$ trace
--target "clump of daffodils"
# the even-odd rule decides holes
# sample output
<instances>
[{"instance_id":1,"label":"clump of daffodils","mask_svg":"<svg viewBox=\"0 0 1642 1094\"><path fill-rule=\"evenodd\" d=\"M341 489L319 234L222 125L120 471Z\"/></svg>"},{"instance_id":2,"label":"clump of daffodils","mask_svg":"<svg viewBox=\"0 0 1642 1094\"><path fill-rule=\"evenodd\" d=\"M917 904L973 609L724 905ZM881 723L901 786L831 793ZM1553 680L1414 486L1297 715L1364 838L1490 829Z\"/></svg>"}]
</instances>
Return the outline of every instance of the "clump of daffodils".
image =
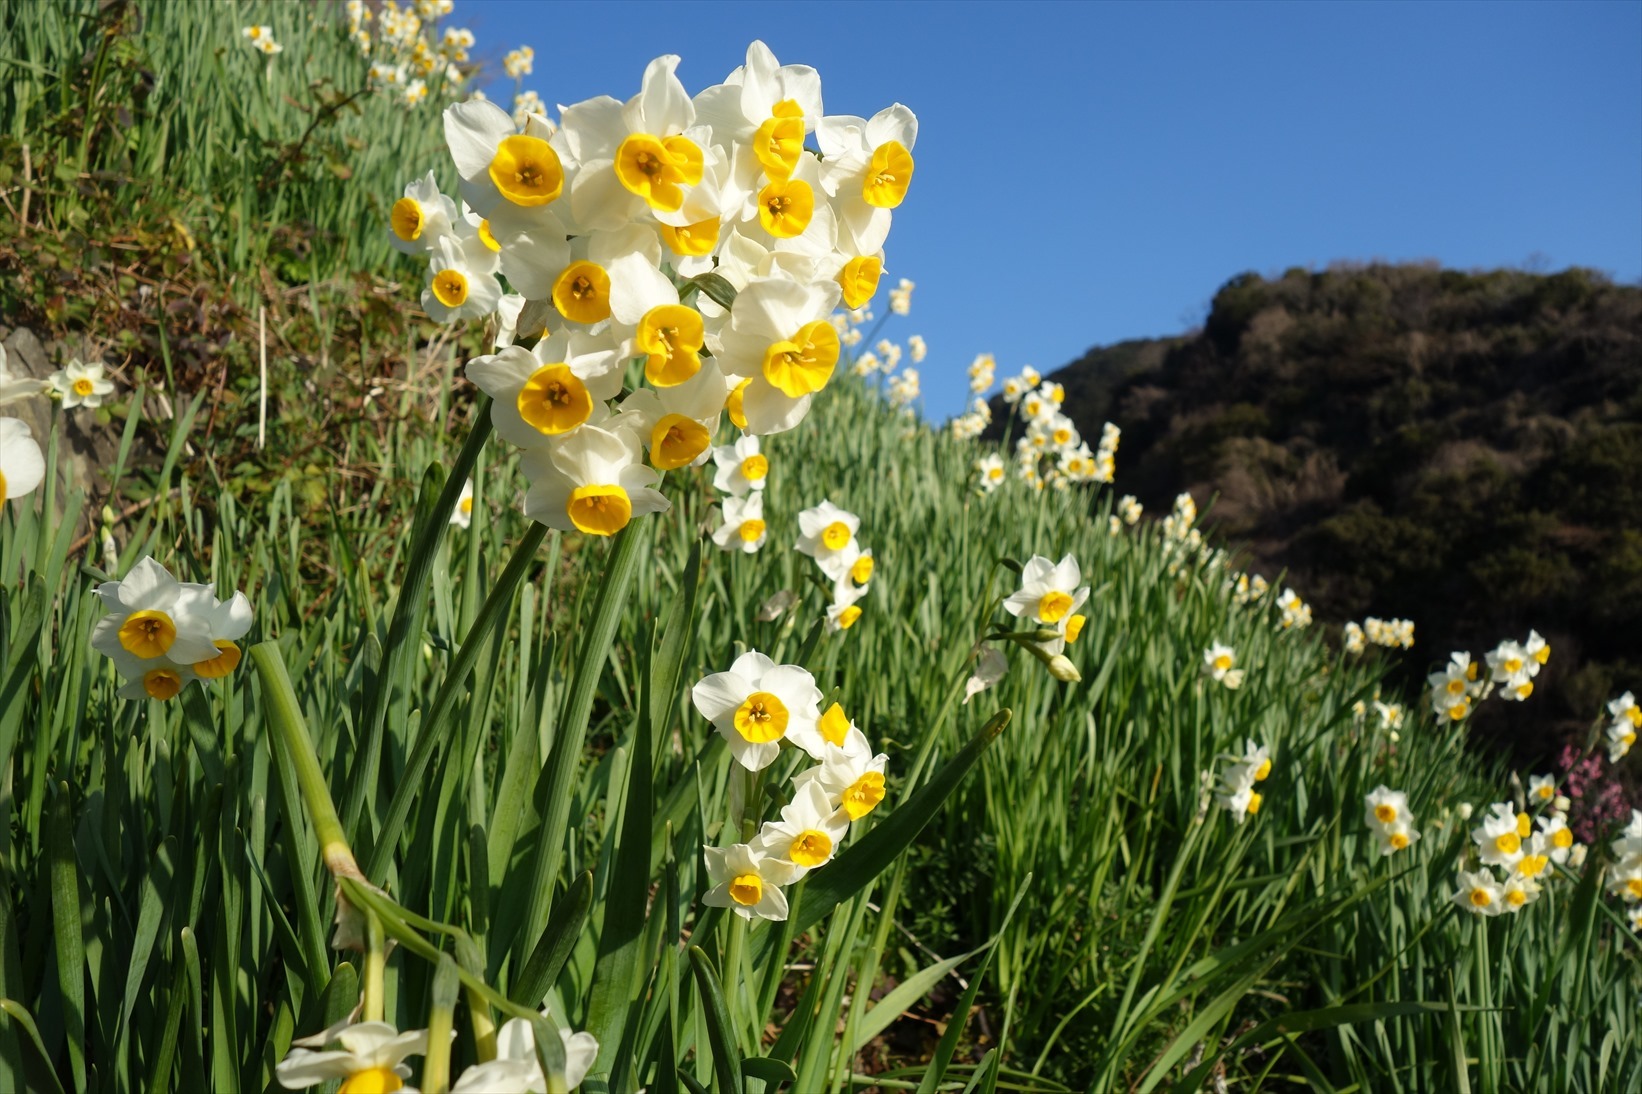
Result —
<instances>
[{"instance_id":1,"label":"clump of daffodils","mask_svg":"<svg viewBox=\"0 0 1642 1094\"><path fill-rule=\"evenodd\" d=\"M282 52L283 48L274 38L271 27L263 25L250 25L242 28L241 35L248 47L269 56Z\"/></svg>"},{"instance_id":2,"label":"clump of daffodils","mask_svg":"<svg viewBox=\"0 0 1642 1094\"><path fill-rule=\"evenodd\" d=\"M1626 904L1628 917L1633 929L1642 931L1642 811L1633 810L1628 825L1611 844L1615 864L1608 881L1608 891L1619 897Z\"/></svg>"},{"instance_id":3,"label":"clump of daffodils","mask_svg":"<svg viewBox=\"0 0 1642 1094\"><path fill-rule=\"evenodd\" d=\"M1491 916L1515 912L1536 900L1554 875L1552 865L1581 865L1585 849L1575 842L1563 809L1568 801L1555 793L1554 782L1548 777L1536 777L1530 781L1529 808L1544 810L1536 816L1507 801L1492 804L1482 822L1471 831L1471 842L1479 863L1478 869L1460 872L1457 888L1452 897L1456 904L1478 915Z\"/></svg>"},{"instance_id":4,"label":"clump of daffodils","mask_svg":"<svg viewBox=\"0 0 1642 1094\"><path fill-rule=\"evenodd\" d=\"M747 919L783 920L789 915L785 887L832 860L853 823L870 814L884 799L887 756L873 752L867 738L836 703L822 713L820 692L811 673L795 665L777 665L762 653L751 651L738 657L728 671L710 674L694 686L691 695L696 708L728 742L736 763L751 773L768 768L785 748L799 749L814 762L792 776L793 799L781 810L780 819L764 823L755 838L727 847L703 848L710 889L702 898L708 905L728 908Z\"/></svg>"},{"instance_id":5,"label":"clump of daffodils","mask_svg":"<svg viewBox=\"0 0 1642 1094\"><path fill-rule=\"evenodd\" d=\"M1427 676L1431 691L1431 706L1439 720L1450 724L1462 721L1470 715L1475 704L1486 698L1492 689L1492 681L1480 675L1478 665L1468 652L1454 651L1444 668Z\"/></svg>"},{"instance_id":6,"label":"clump of daffodils","mask_svg":"<svg viewBox=\"0 0 1642 1094\"><path fill-rule=\"evenodd\" d=\"M1522 701L1533 693L1533 679L1550 657L1550 645L1535 631L1531 631L1527 640L1519 643L1508 639L1484 656L1490 673L1490 682L1498 686L1502 698L1508 701Z\"/></svg>"},{"instance_id":7,"label":"clump of daffodils","mask_svg":"<svg viewBox=\"0 0 1642 1094\"><path fill-rule=\"evenodd\" d=\"M1609 762L1616 762L1627 754L1636 742L1638 732L1642 729L1642 711L1631 692L1627 691L1618 698L1609 702L1607 708L1611 720L1605 731Z\"/></svg>"},{"instance_id":8,"label":"clump of daffodils","mask_svg":"<svg viewBox=\"0 0 1642 1094\"><path fill-rule=\"evenodd\" d=\"M1286 588L1279 598L1277 604L1281 612L1280 623L1283 629L1302 629L1311 625L1312 619L1312 610L1292 588Z\"/></svg>"},{"instance_id":9,"label":"clump of daffodils","mask_svg":"<svg viewBox=\"0 0 1642 1094\"><path fill-rule=\"evenodd\" d=\"M1263 795L1254 788L1269 777L1273 767L1269 748L1246 739L1243 754L1222 757L1214 792L1214 799L1217 804L1231 813L1239 825L1249 816L1258 814L1263 804Z\"/></svg>"},{"instance_id":10,"label":"clump of daffodils","mask_svg":"<svg viewBox=\"0 0 1642 1094\"><path fill-rule=\"evenodd\" d=\"M93 590L106 609L91 634L91 647L109 657L125 683L118 693L125 698L173 699L191 680L212 681L229 676L243 657L238 641L248 631L252 620L250 601L239 591L227 600L215 598L212 585L180 582L160 564L145 555L122 580L102 583Z\"/></svg>"},{"instance_id":11,"label":"clump of daffodils","mask_svg":"<svg viewBox=\"0 0 1642 1094\"><path fill-rule=\"evenodd\" d=\"M1373 617L1367 617L1359 629L1367 643L1384 647L1408 649L1414 645L1414 622L1404 619L1383 620Z\"/></svg>"},{"instance_id":12,"label":"clump of daffodils","mask_svg":"<svg viewBox=\"0 0 1642 1094\"><path fill-rule=\"evenodd\" d=\"M1228 575L1227 588L1237 606L1246 606L1260 602L1269 590L1269 582L1261 575L1238 572Z\"/></svg>"},{"instance_id":13,"label":"clump of daffodils","mask_svg":"<svg viewBox=\"0 0 1642 1094\"><path fill-rule=\"evenodd\" d=\"M832 587L831 602L826 610L826 628L829 633L847 630L859 620L863 612L858 603L867 593L876 565L871 549L862 547L857 536L861 524L858 516L823 500L820 504L799 513L799 535L794 549L812 558Z\"/></svg>"},{"instance_id":14,"label":"clump of daffodils","mask_svg":"<svg viewBox=\"0 0 1642 1094\"><path fill-rule=\"evenodd\" d=\"M1119 535L1125 527L1131 527L1137 524L1143 514L1143 507L1134 495L1124 495L1117 502L1108 519L1109 525L1109 533L1113 536Z\"/></svg>"},{"instance_id":15,"label":"clump of daffodils","mask_svg":"<svg viewBox=\"0 0 1642 1094\"><path fill-rule=\"evenodd\" d=\"M1388 856L1406 848L1421 837L1414 825L1414 819L1408 808L1406 794L1380 785L1365 796L1365 822L1374 836L1381 854Z\"/></svg>"},{"instance_id":16,"label":"clump of daffodils","mask_svg":"<svg viewBox=\"0 0 1642 1094\"><path fill-rule=\"evenodd\" d=\"M1528 639L1522 643L1507 640L1485 655L1486 675L1480 671L1478 662L1466 652L1456 650L1443 668L1427 677L1431 690L1431 705L1440 721L1450 724L1462 721L1471 714L1476 705L1498 691L1506 700L1521 701L1534 691L1532 681L1549 657L1550 646L1537 632L1531 631Z\"/></svg>"},{"instance_id":17,"label":"clump of daffodils","mask_svg":"<svg viewBox=\"0 0 1642 1094\"><path fill-rule=\"evenodd\" d=\"M516 329L545 333L530 347L510 344L468 363L468 376L491 396L496 431L523 451L527 516L556 528L609 536L640 514L668 509L658 473L703 462L722 417L756 438L793 429L834 376L844 340L831 316L837 307L862 308L877 289L890 222L911 181L918 120L898 103L867 119L823 114L819 75L808 66L782 65L762 42L752 44L745 65L692 98L676 75L679 57L661 56L647 66L638 93L624 103L603 96L563 108L558 126L533 113L519 123L495 104L474 100L446 108L445 132L460 185L461 204L438 193L430 177L412 184L389 217L398 244L430 261L423 306L439 322L513 314ZM643 383L624 395L625 364L642 361Z\"/></svg>"},{"instance_id":18,"label":"clump of daffodils","mask_svg":"<svg viewBox=\"0 0 1642 1094\"><path fill-rule=\"evenodd\" d=\"M368 69L368 82L375 91L392 96L407 109L413 109L429 98L430 86L450 97L462 93L471 72L471 56L477 40L471 29L440 25L440 20L455 8L451 0L421 0L413 6L385 0L377 13L360 0L346 0L346 37L363 56L374 58Z\"/></svg>"}]
</instances>

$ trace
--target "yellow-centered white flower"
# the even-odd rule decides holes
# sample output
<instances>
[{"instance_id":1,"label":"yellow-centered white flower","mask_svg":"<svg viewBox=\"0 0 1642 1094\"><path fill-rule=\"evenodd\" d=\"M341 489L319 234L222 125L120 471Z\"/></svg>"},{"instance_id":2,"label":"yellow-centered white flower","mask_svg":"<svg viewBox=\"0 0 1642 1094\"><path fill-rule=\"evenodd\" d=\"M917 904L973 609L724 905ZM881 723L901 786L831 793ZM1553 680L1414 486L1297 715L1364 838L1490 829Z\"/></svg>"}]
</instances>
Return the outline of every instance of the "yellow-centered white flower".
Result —
<instances>
[{"instance_id":1,"label":"yellow-centered white flower","mask_svg":"<svg viewBox=\"0 0 1642 1094\"><path fill-rule=\"evenodd\" d=\"M848 831L850 820L848 814L830 801L824 788L817 782L811 781L798 789L791 802L782 809L780 820L765 823L752 845L755 852L786 862L793 867L792 880L800 879L811 870L830 862Z\"/></svg>"},{"instance_id":2,"label":"yellow-centered white flower","mask_svg":"<svg viewBox=\"0 0 1642 1094\"><path fill-rule=\"evenodd\" d=\"M815 559L823 572L834 581L846 576L860 552L855 537L860 525L859 517L834 505L827 499L818 505L802 511L798 515L800 534L795 545L796 550Z\"/></svg>"},{"instance_id":3,"label":"yellow-centered white flower","mask_svg":"<svg viewBox=\"0 0 1642 1094\"><path fill-rule=\"evenodd\" d=\"M854 254L872 254L881 247L890 227L891 211L902 203L912 178L915 163L911 152L916 140L918 125L914 112L897 102L866 120L852 116L824 117L816 129L816 139L822 155L821 186L833 199L837 211L840 247Z\"/></svg>"},{"instance_id":4,"label":"yellow-centered white flower","mask_svg":"<svg viewBox=\"0 0 1642 1094\"><path fill-rule=\"evenodd\" d=\"M728 375L752 379L741 397L747 432L760 435L781 432L795 427L807 413L812 395L824 388L833 376L841 350L838 333L826 317L838 303L840 287L834 282L801 284L793 281L764 278L752 281L738 293L728 322L719 333L714 354Z\"/></svg>"},{"instance_id":5,"label":"yellow-centered white flower","mask_svg":"<svg viewBox=\"0 0 1642 1094\"><path fill-rule=\"evenodd\" d=\"M561 133L571 157L579 166L570 184L570 201L575 220L585 229L610 229L648 218L656 211L671 212L682 208L688 189L700 183L712 152L709 128L695 125L695 110L675 72L680 58L667 54L650 62L645 71L639 93L624 104L606 95L561 109Z\"/></svg>"},{"instance_id":6,"label":"yellow-centered white flower","mask_svg":"<svg viewBox=\"0 0 1642 1094\"><path fill-rule=\"evenodd\" d=\"M652 466L662 471L705 463L712 451L711 441L728 393L728 384L715 363L707 361L687 381L658 390L641 389L632 393L619 406L618 423L638 434L647 448Z\"/></svg>"},{"instance_id":7,"label":"yellow-centered white flower","mask_svg":"<svg viewBox=\"0 0 1642 1094\"><path fill-rule=\"evenodd\" d=\"M713 487L720 492L739 497L765 488L769 469L768 459L761 452L761 443L758 437L750 434L741 437L733 445L719 446L713 449L713 460L716 466Z\"/></svg>"},{"instance_id":8,"label":"yellow-centered white flower","mask_svg":"<svg viewBox=\"0 0 1642 1094\"><path fill-rule=\"evenodd\" d=\"M276 1067L276 1079L286 1089L302 1089L338 1079L343 1080L341 1090L348 1094L399 1091L411 1076L411 1069L403 1062L409 1055L426 1055L429 1034L424 1030L401 1033L385 1022L362 1022L293 1042L294 1046L340 1042L339 1049L294 1047Z\"/></svg>"},{"instance_id":9,"label":"yellow-centered white flower","mask_svg":"<svg viewBox=\"0 0 1642 1094\"><path fill-rule=\"evenodd\" d=\"M679 386L694 377L701 368L706 336L705 320L697 309L680 303L678 292L672 281L643 255L630 253L614 259L609 268L610 311L623 339L624 358L644 358L646 380L657 388Z\"/></svg>"},{"instance_id":10,"label":"yellow-centered white flower","mask_svg":"<svg viewBox=\"0 0 1642 1094\"><path fill-rule=\"evenodd\" d=\"M497 432L502 438L525 449L541 448L555 439L563 439L585 425L599 425L609 416L604 402L621 391L624 363L613 340L606 335L561 331L537 342L531 349L509 345L494 354L471 359L466 370L467 377L493 398L491 417Z\"/></svg>"},{"instance_id":11,"label":"yellow-centered white flower","mask_svg":"<svg viewBox=\"0 0 1642 1094\"><path fill-rule=\"evenodd\" d=\"M737 658L728 671L710 674L691 689L694 707L724 736L736 761L749 770L759 771L774 761L784 739L815 755L821 748L818 725L821 695L810 672L794 665L778 665L762 653L750 651Z\"/></svg>"},{"instance_id":12,"label":"yellow-centered white flower","mask_svg":"<svg viewBox=\"0 0 1642 1094\"><path fill-rule=\"evenodd\" d=\"M727 551L739 551L750 554L759 551L767 539L767 527L763 516L763 493L754 492L744 497L728 496L722 499L722 523L712 534L713 541L720 548Z\"/></svg>"},{"instance_id":13,"label":"yellow-centered white flower","mask_svg":"<svg viewBox=\"0 0 1642 1094\"><path fill-rule=\"evenodd\" d=\"M1042 556L1032 556L1021 570L1021 587L1004 601L1003 606L1011 615L1052 627L1059 625L1084 604L1089 595L1089 587L1081 584L1081 570L1074 556L1067 554L1057 564Z\"/></svg>"},{"instance_id":14,"label":"yellow-centered white flower","mask_svg":"<svg viewBox=\"0 0 1642 1094\"><path fill-rule=\"evenodd\" d=\"M1505 901L1505 891L1491 872L1485 869L1472 872L1461 872L1458 876L1458 887L1452 896L1454 903L1475 914L1491 917L1510 910Z\"/></svg>"},{"instance_id":15,"label":"yellow-centered white flower","mask_svg":"<svg viewBox=\"0 0 1642 1094\"><path fill-rule=\"evenodd\" d=\"M750 844L740 843L727 848L704 847L703 854L709 880L713 887L701 899L709 906L726 907L746 919L759 918L776 921L785 920L788 914L788 903L781 888L792 880L795 868L790 862L756 851Z\"/></svg>"},{"instance_id":16,"label":"yellow-centered white flower","mask_svg":"<svg viewBox=\"0 0 1642 1094\"><path fill-rule=\"evenodd\" d=\"M79 407L95 408L101 405L104 397L115 391L115 385L105 378L105 368L101 362L84 363L76 359L71 361L63 368L51 374L48 381L52 389L60 395L64 410Z\"/></svg>"},{"instance_id":17,"label":"yellow-centered white flower","mask_svg":"<svg viewBox=\"0 0 1642 1094\"><path fill-rule=\"evenodd\" d=\"M544 119L529 115L521 128L502 108L486 100L473 99L447 107L443 116L446 141L461 181L461 196L480 216L490 218L506 206L514 210L539 209L557 201L565 190L566 168L561 155L562 143Z\"/></svg>"},{"instance_id":18,"label":"yellow-centered white flower","mask_svg":"<svg viewBox=\"0 0 1642 1094\"><path fill-rule=\"evenodd\" d=\"M431 252L441 237L454 234L459 217L455 202L440 191L431 169L427 175L408 184L402 196L389 210L389 244L404 254L419 254Z\"/></svg>"},{"instance_id":19,"label":"yellow-centered white flower","mask_svg":"<svg viewBox=\"0 0 1642 1094\"><path fill-rule=\"evenodd\" d=\"M494 312L502 295L501 285L495 276L496 257L476 233L465 240L450 235L439 237L433 250L429 268L429 281L421 296L422 307L433 320L443 323L466 318L481 318Z\"/></svg>"},{"instance_id":20,"label":"yellow-centered white flower","mask_svg":"<svg viewBox=\"0 0 1642 1094\"><path fill-rule=\"evenodd\" d=\"M813 783L825 791L830 806L847 814L852 822L860 819L873 811L884 800L887 756L881 753L873 756L869 747L859 747L866 742L863 735L855 748L827 746L819 764L796 774L792 780L796 791ZM854 733L846 737L846 743L854 740Z\"/></svg>"},{"instance_id":21,"label":"yellow-centered white flower","mask_svg":"<svg viewBox=\"0 0 1642 1094\"><path fill-rule=\"evenodd\" d=\"M620 531L634 517L669 510L670 502L655 488L660 476L641 461L638 439L626 430L612 432L586 425L572 435L548 447L526 449L520 465L530 483L523 508L527 517L562 531L578 530L589 535L608 536Z\"/></svg>"}]
</instances>

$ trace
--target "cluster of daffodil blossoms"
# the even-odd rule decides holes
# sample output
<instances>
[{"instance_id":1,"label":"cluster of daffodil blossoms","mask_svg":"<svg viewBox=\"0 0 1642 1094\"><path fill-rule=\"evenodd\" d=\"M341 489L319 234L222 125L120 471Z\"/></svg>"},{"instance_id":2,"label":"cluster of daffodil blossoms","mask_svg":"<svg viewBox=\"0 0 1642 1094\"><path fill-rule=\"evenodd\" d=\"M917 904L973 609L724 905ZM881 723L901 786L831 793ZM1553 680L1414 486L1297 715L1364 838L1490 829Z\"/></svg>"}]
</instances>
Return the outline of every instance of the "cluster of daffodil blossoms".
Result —
<instances>
[{"instance_id":1,"label":"cluster of daffodil blossoms","mask_svg":"<svg viewBox=\"0 0 1642 1094\"><path fill-rule=\"evenodd\" d=\"M604 96L563 108L558 128L534 115L521 127L496 105L472 100L446 109L445 128L465 208L439 193L431 175L410 185L391 213L395 245L431 259L423 306L436 321L497 316L499 351L469 362L467 375L492 398L496 431L523 450L527 516L555 528L609 536L635 516L668 508L657 473L706 461L721 414L752 436L779 433L797 426L834 373L842 343L830 315L839 304L859 308L873 296L883 267L882 246L911 178L917 118L897 103L869 119L822 115L820 77L809 66L781 65L762 43L753 43L745 66L691 99L675 74L678 57L659 57L646 68L639 94L625 102ZM626 364L642 359L644 386L623 396ZM511 343L520 335L540 337L531 350Z\"/></svg>"},{"instance_id":2,"label":"cluster of daffodil blossoms","mask_svg":"<svg viewBox=\"0 0 1642 1094\"><path fill-rule=\"evenodd\" d=\"M1263 802L1263 795L1255 789L1254 785L1267 779L1273 767L1268 748L1246 739L1244 752L1238 756L1224 756L1213 785L1213 794L1216 804L1230 812L1240 825L1247 816L1258 814Z\"/></svg>"},{"instance_id":3,"label":"cluster of daffodil blossoms","mask_svg":"<svg viewBox=\"0 0 1642 1094\"><path fill-rule=\"evenodd\" d=\"M1627 754L1636 742L1638 731L1642 729L1642 707L1638 706L1632 692L1628 691L1618 698L1609 702L1607 708L1611 720L1605 732L1610 762L1616 762Z\"/></svg>"},{"instance_id":4,"label":"cluster of daffodil blossoms","mask_svg":"<svg viewBox=\"0 0 1642 1094\"><path fill-rule=\"evenodd\" d=\"M75 358L43 380L12 376L9 371L6 350L0 345L0 406L37 396L59 400L64 410L95 409L101 406L104 398L115 390L114 384L105 378L105 367L99 362L87 364ZM44 479L46 468L42 450L29 425L21 419L0 416L0 506L32 493Z\"/></svg>"},{"instance_id":5,"label":"cluster of daffodil blossoms","mask_svg":"<svg viewBox=\"0 0 1642 1094\"><path fill-rule=\"evenodd\" d=\"M1488 671L1486 676L1468 652L1454 651L1445 666L1427 677L1431 690L1430 702L1439 719L1452 723L1460 722L1471 714L1476 704L1493 695L1497 687L1505 701L1522 701L1533 692L1533 679L1550 657L1550 645L1537 631L1531 631L1525 642L1504 641L1485 656Z\"/></svg>"},{"instance_id":6,"label":"cluster of daffodil blossoms","mask_svg":"<svg viewBox=\"0 0 1642 1094\"><path fill-rule=\"evenodd\" d=\"M1388 732L1393 744L1399 739L1399 732L1406 718L1406 711L1402 704L1382 702L1378 688L1376 688L1373 700L1358 699L1352 706L1354 719L1358 725L1365 724L1372 709L1377 729Z\"/></svg>"},{"instance_id":7,"label":"cluster of daffodil blossoms","mask_svg":"<svg viewBox=\"0 0 1642 1094\"><path fill-rule=\"evenodd\" d=\"M1365 822L1375 839L1381 855L1388 856L1406 848L1421 838L1420 832L1414 828L1414 819L1408 808L1405 792L1388 789L1382 784L1365 796Z\"/></svg>"},{"instance_id":8,"label":"cluster of daffodil blossoms","mask_svg":"<svg viewBox=\"0 0 1642 1094\"><path fill-rule=\"evenodd\" d=\"M1642 931L1642 811L1633 810L1628 825L1610 846L1615 863L1608 884L1609 892L1620 897L1626 906L1626 913L1633 930Z\"/></svg>"},{"instance_id":9,"label":"cluster of daffodil blossoms","mask_svg":"<svg viewBox=\"0 0 1642 1094\"><path fill-rule=\"evenodd\" d=\"M1060 383L1044 382L1036 370L1027 365L1019 375L1003 380L1002 399L1022 421L1025 432L1015 440L1014 455L1017 478L1036 489L1065 489L1079 483L1111 483L1115 475L1115 455L1122 431L1112 422L1105 423L1097 446L1093 451L1069 417L1060 411L1066 395ZM971 390L979 395L971 411L954 419L949 428L960 439L978 437L991 423L990 405L984 395L992 386L996 363L990 354L982 354L970 365ZM979 490L987 494L1004 480L1002 458L994 454L976 460Z\"/></svg>"},{"instance_id":10,"label":"cluster of daffodil blossoms","mask_svg":"<svg viewBox=\"0 0 1642 1094\"><path fill-rule=\"evenodd\" d=\"M875 561L870 548L862 549L857 536L860 523L859 517L824 500L818 505L799 513L799 535L794 547L798 552L812 557L826 579L832 583L832 600L826 611L825 628L830 632L849 629L863 614L858 601L865 596L874 573Z\"/></svg>"},{"instance_id":11,"label":"cluster of daffodil blossoms","mask_svg":"<svg viewBox=\"0 0 1642 1094\"><path fill-rule=\"evenodd\" d=\"M93 590L106 609L91 635L91 647L109 657L125 683L118 693L124 698L173 699L191 680L212 681L231 675L243 656L237 641L248 631L252 620L249 599L237 591L226 601L214 597L212 585L180 582L161 565L145 555L121 580L102 583Z\"/></svg>"},{"instance_id":12,"label":"cluster of daffodil blossoms","mask_svg":"<svg viewBox=\"0 0 1642 1094\"><path fill-rule=\"evenodd\" d=\"M702 899L708 905L726 907L747 919L785 920L789 909L783 888L831 861L852 824L872 812L884 798L887 756L874 753L868 739L836 703L821 713L822 695L809 671L795 665L778 665L761 652L749 651L736 659L727 671L707 675L691 691L695 707L727 741L736 764L755 775L771 765L786 746L800 750L815 762L792 776L793 797L776 821L765 822L755 838L727 847L705 847L703 852L711 888Z\"/></svg>"},{"instance_id":13,"label":"cluster of daffodil blossoms","mask_svg":"<svg viewBox=\"0 0 1642 1094\"><path fill-rule=\"evenodd\" d=\"M1554 780L1545 775L1531 779L1527 807L1535 812L1521 811L1510 801L1495 802L1471 835L1472 846L1461 860L1457 888L1452 898L1459 906L1482 916L1514 913L1539 898L1545 884L1555 876L1552 865L1578 867L1583 863L1587 849L1576 842L1565 817L1570 800L1556 793ZM1472 850L1476 852L1476 869L1465 869Z\"/></svg>"},{"instance_id":14,"label":"cluster of daffodil blossoms","mask_svg":"<svg viewBox=\"0 0 1642 1094\"><path fill-rule=\"evenodd\" d=\"M1389 648L1411 649L1414 644L1414 624L1411 620L1401 619L1383 620L1368 616L1361 625L1354 622L1347 622L1343 629L1343 642L1346 652L1356 654L1363 653L1368 644Z\"/></svg>"},{"instance_id":15,"label":"cluster of daffodil blossoms","mask_svg":"<svg viewBox=\"0 0 1642 1094\"><path fill-rule=\"evenodd\" d=\"M439 20L453 12L454 0L419 0L413 5L402 6L393 0L385 0L377 11L360 0L348 0L344 7L348 19L345 34L363 56L373 59L367 72L371 86L380 92L396 96L406 108L415 108L429 98L430 82L449 96L459 94L468 81L471 53L477 41L469 28L438 27Z\"/></svg>"},{"instance_id":16,"label":"cluster of daffodil blossoms","mask_svg":"<svg viewBox=\"0 0 1642 1094\"><path fill-rule=\"evenodd\" d=\"M276 41L271 27L264 25L249 25L241 29L241 35L248 47L268 56L272 56L283 51L283 46Z\"/></svg>"},{"instance_id":17,"label":"cluster of daffodil blossoms","mask_svg":"<svg viewBox=\"0 0 1642 1094\"><path fill-rule=\"evenodd\" d=\"M1244 670L1235 667L1236 654L1233 648L1217 641L1203 652L1203 672L1212 680L1231 690L1235 690L1240 687L1244 679Z\"/></svg>"},{"instance_id":18,"label":"cluster of daffodil blossoms","mask_svg":"<svg viewBox=\"0 0 1642 1094\"><path fill-rule=\"evenodd\" d=\"M921 396L921 373L914 367L899 368L904 355L914 364L923 363L929 350L922 335L914 334L907 339L906 348L887 338L881 339L870 349L853 356L851 374L863 379L877 379L888 404L910 415L915 413L914 405ZM834 314L833 319L845 347L854 346L862 340L861 326L874 320L872 312L864 307ZM899 287L889 290L893 314L908 315L912 282L903 278Z\"/></svg>"}]
</instances>

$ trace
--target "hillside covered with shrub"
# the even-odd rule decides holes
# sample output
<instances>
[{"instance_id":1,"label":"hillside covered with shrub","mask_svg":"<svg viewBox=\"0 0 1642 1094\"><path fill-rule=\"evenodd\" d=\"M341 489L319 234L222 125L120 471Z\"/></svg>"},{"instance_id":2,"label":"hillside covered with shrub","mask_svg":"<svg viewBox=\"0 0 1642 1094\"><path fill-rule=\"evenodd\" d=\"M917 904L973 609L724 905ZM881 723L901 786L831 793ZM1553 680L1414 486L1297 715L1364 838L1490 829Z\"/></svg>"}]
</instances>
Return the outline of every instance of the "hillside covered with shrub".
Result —
<instances>
[{"instance_id":1,"label":"hillside covered with shrub","mask_svg":"<svg viewBox=\"0 0 1642 1094\"><path fill-rule=\"evenodd\" d=\"M1503 636L1538 628L1557 649L1545 706L1493 709L1481 728L1531 754L1551 752L1550 719L1561 735L1584 732L1603 698L1634 684L1642 662L1642 291L1579 268L1548 275L1509 270L1466 272L1424 264L1291 269L1277 279L1242 273L1221 287L1200 332L1097 349L1050 377L1066 386L1068 412L1086 433L1108 418L1124 428L1119 487L1157 511L1182 489L1213 505L1208 518L1247 549L1251 570L1283 573L1334 624L1370 615L1412 618L1420 630L1413 670L1456 649L1486 650Z\"/></svg>"}]
</instances>

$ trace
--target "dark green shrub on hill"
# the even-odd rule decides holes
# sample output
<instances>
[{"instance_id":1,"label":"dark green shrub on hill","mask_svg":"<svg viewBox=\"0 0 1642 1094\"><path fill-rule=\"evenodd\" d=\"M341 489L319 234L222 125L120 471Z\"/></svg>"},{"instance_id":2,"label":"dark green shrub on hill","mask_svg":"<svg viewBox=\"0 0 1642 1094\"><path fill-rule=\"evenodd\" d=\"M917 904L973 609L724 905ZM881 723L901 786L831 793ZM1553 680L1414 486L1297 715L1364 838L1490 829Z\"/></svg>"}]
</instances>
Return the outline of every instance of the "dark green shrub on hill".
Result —
<instances>
[{"instance_id":1,"label":"dark green shrub on hill","mask_svg":"<svg viewBox=\"0 0 1642 1094\"><path fill-rule=\"evenodd\" d=\"M1453 648L1480 652L1536 627L1556 649L1546 700L1517 712L1523 722L1506 733L1529 760L1549 755L1560 737L1585 731L1608 689L1642 688L1642 291L1581 268L1545 275L1509 270L1467 272L1422 265L1371 264L1288 271L1276 279L1241 273L1219 289L1202 330L1185 337L1097 350L1050 377L1068 387L1067 411L1088 436L1110 418L1124 429L1117 484L1157 513L1188 489L1232 538L1248 544L1249 568L1273 577L1282 570L1326 621L1401 616L1416 620L1419 643L1405 673L1410 680ZM1098 381L1103 398L1087 402L1078 395Z\"/></svg>"}]
</instances>

